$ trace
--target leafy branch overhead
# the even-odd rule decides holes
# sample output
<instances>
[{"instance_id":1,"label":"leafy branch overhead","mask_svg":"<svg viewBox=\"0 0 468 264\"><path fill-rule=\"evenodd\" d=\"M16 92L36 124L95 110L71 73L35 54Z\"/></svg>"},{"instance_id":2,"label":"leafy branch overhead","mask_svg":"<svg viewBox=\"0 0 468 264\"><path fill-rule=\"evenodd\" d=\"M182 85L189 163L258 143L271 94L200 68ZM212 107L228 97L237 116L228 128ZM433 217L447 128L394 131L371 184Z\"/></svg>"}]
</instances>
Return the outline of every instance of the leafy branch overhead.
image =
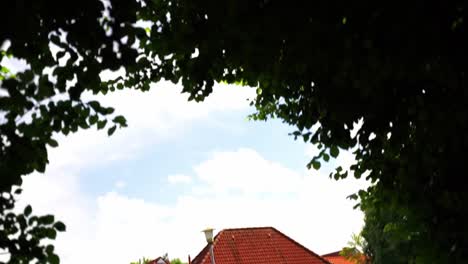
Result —
<instances>
[{"instance_id":1,"label":"leafy branch overhead","mask_svg":"<svg viewBox=\"0 0 468 264\"><path fill-rule=\"evenodd\" d=\"M0 21L4 25L9 25L0 29L0 44L7 48L0 53L0 61L10 57L23 60L27 68L13 75L9 73L12 69L2 66L0 102L0 110L3 114L0 124L1 137L0 168L2 178L0 190L9 190L12 185L21 183L21 176L35 171L44 172L47 161L47 146L56 147L57 143L53 138L53 133L62 133L66 135L79 129L86 129L92 126L102 129L109 123L108 134L113 134L117 127L127 126L125 117L117 116L108 121L106 117L113 114L114 108L102 106L98 101L87 101L81 98L84 92L104 94L113 89L112 81L103 82L100 77L100 73L105 70L114 71L122 67L136 67L135 59L138 53L132 46L138 34L145 34L143 29L133 27L140 4L130 1L109 4L98 1L81 1L71 4L58 1L11 1L2 5L3 14ZM134 84L140 88L140 83Z\"/></svg>"},{"instance_id":2,"label":"leafy branch overhead","mask_svg":"<svg viewBox=\"0 0 468 264\"><path fill-rule=\"evenodd\" d=\"M0 72L0 191L11 191L12 186L21 184L21 176L35 171L44 172L47 162L47 146L57 146L53 133L67 134L94 126L113 134L118 127L127 125L125 119L114 114L114 110L95 101L86 101L82 95L86 93L103 94L119 89L130 88L147 91L152 83L163 79L182 84L192 100L200 101L209 96L216 81L254 86L258 95L252 103L258 111L251 117L256 120L278 118L298 129L292 134L318 146L321 152L308 166L319 170L321 164L339 155L340 150L353 150L357 160L348 172L339 167L332 176L338 179L352 175L369 179L374 185L358 194L361 208L366 213L366 226L363 233L374 255L393 256L388 248L400 248L399 255L413 263L459 263L467 259L468 194L464 166L468 137L465 132L468 125L466 81L468 36L466 22L467 3L426 1L401 2L303 1L296 3L274 0L185 1L173 0L108 1L86 0L82 1L26 0L3 3L0 28L1 61L10 56L25 61L26 70L15 73L2 64ZM114 79L103 81L100 75L103 71L119 71L125 72ZM375 239L376 232L384 238L384 243Z\"/></svg>"}]
</instances>

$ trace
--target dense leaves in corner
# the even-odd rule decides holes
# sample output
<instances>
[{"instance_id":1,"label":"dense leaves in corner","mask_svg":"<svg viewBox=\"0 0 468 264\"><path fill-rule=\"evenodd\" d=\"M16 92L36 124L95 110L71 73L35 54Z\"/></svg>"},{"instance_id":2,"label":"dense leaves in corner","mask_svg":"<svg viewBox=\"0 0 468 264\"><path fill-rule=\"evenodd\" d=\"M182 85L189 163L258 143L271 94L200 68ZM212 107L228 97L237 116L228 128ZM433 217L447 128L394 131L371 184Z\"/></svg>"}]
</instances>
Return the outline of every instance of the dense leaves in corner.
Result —
<instances>
[{"instance_id":1,"label":"dense leaves in corner","mask_svg":"<svg viewBox=\"0 0 468 264\"><path fill-rule=\"evenodd\" d=\"M136 67L137 50L133 47L137 34L145 34L144 29L135 27L137 11L141 4L133 1L62 1L40 0L38 1L8 1L2 4L0 43L3 49L0 54L0 61L10 57L23 61L26 67L16 74L4 74L0 76L1 85L0 92L0 171L1 175L0 191L8 191L12 186L21 184L21 175L26 175L34 171L43 172L48 161L46 146L56 147L57 143L53 138L54 133L67 134L94 126L104 129L107 116L113 113L113 108L101 106L99 102L82 100L83 92L106 94L117 80L102 82L100 75L103 70L115 71L123 67ZM116 125L125 126L126 122L122 116L112 120ZM115 127L110 126L109 134L114 133ZM5 72L13 70L2 66Z\"/></svg>"},{"instance_id":2,"label":"dense leaves in corner","mask_svg":"<svg viewBox=\"0 0 468 264\"><path fill-rule=\"evenodd\" d=\"M3 191L0 196L0 226L3 230L0 233L0 246L2 258L7 257L8 263L17 264L29 263L36 261L35 263L49 263L54 264L59 263L59 258L54 252L54 246L45 244L43 239L48 239L52 240L56 238L57 232L61 232L65 231L65 226L62 222L56 221L53 215L37 216L33 214L31 206L25 207L22 213L14 213L15 195ZM16 189L14 194L19 194L22 189ZM5 263L1 259L0 263Z\"/></svg>"}]
</instances>

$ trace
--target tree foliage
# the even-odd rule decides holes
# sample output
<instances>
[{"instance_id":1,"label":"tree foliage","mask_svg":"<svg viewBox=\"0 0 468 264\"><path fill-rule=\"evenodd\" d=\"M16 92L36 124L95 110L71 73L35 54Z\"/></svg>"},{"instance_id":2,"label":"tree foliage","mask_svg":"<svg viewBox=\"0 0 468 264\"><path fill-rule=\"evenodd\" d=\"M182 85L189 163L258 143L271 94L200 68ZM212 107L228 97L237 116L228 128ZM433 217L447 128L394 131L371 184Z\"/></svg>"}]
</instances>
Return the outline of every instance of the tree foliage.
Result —
<instances>
[{"instance_id":1,"label":"tree foliage","mask_svg":"<svg viewBox=\"0 0 468 264\"><path fill-rule=\"evenodd\" d=\"M131 262L130 264L147 264L151 263L151 260L148 258L142 257L144 258L140 259L139 260L135 262Z\"/></svg>"},{"instance_id":2,"label":"tree foliage","mask_svg":"<svg viewBox=\"0 0 468 264\"><path fill-rule=\"evenodd\" d=\"M148 264L153 262L151 262L152 260L144 257L135 262L131 262L130 264ZM171 264L187 264L183 262L179 259L179 258L175 258L170 261ZM168 254L166 252L161 258L165 261L169 262L168 258Z\"/></svg>"},{"instance_id":3,"label":"tree foliage","mask_svg":"<svg viewBox=\"0 0 468 264\"><path fill-rule=\"evenodd\" d=\"M351 239L351 241L349 241L347 246L343 248L340 252L340 255L345 257L345 258L353 263L358 264L366 264L370 263L370 256L365 255L365 251L368 249L367 242L363 237L362 234L352 234Z\"/></svg>"},{"instance_id":4,"label":"tree foliage","mask_svg":"<svg viewBox=\"0 0 468 264\"><path fill-rule=\"evenodd\" d=\"M174 258L176 259L173 259L169 262L172 264L188 264L182 261L178 258Z\"/></svg>"},{"instance_id":5,"label":"tree foliage","mask_svg":"<svg viewBox=\"0 0 468 264\"><path fill-rule=\"evenodd\" d=\"M133 47L137 34L145 34L144 29L134 27L139 4L133 1L113 1L112 7L99 1L78 1L71 3L60 1L9 1L3 4L0 22L4 26L0 28L0 44L8 47L0 53L0 61L7 55L24 61L27 65L27 69L14 75L2 76L0 100L0 111L2 115L0 126L1 137L0 160L1 181L0 190L9 190L12 186L21 184L21 176L35 171L44 172L48 160L46 146L54 147L58 144L53 138L53 133L62 133L66 135L81 128L85 129L91 127L104 128L107 122L106 117L113 113L113 108L101 106L97 101L84 101L81 96L85 90L94 93L107 93L114 82L103 82L99 74L105 70L115 71L122 67L135 67L137 52ZM114 117L108 132L112 135L115 125L126 126L124 117Z\"/></svg>"},{"instance_id":6,"label":"tree foliage","mask_svg":"<svg viewBox=\"0 0 468 264\"><path fill-rule=\"evenodd\" d=\"M62 222L56 221L53 215L47 215L39 216L33 215L31 206L26 206L21 214L14 211L15 200L15 196L21 194L21 189L16 189L13 194L6 192L0 193L0 226L2 230L0 233L0 254L6 257L9 263L13 264L30 263L34 261L37 263L59 263L59 258L54 251L54 246L49 244L44 243L44 239L55 239L58 232L65 232L65 226ZM0 263L4 263L0 259Z\"/></svg>"},{"instance_id":7,"label":"tree foliage","mask_svg":"<svg viewBox=\"0 0 468 264\"><path fill-rule=\"evenodd\" d=\"M141 4L134 1L90 1L24 0L26 1L7 1L2 4L0 20L0 112L0 193L6 196L0 200L1 215L4 226L0 227L0 250L10 252L12 256L11 263L28 263L32 259L57 264L58 258L53 254L53 247L46 247L46 253L42 252L44 248L38 245L38 241L55 238L55 231L50 225L53 221L52 216L48 216L45 223L40 222L41 217L27 217L12 209L13 201L10 195L15 186L21 186L22 177L33 172L44 172L48 162L47 147L57 147L57 141L53 138L57 134L67 134L93 126L102 129L108 124L108 134L113 134L117 127L126 126L125 117L113 115L113 108L103 106L97 101L83 100L82 93L104 94L115 87L122 88L123 84L113 80L105 82L101 80L100 73L105 70L114 71L122 67L129 69L138 65L136 61L137 51L133 47L137 34L146 34L144 29L133 26L137 20L137 11ZM21 60L27 67L14 74L16 69L5 67L7 58ZM145 83L139 82L132 87L147 89ZM21 234L17 240L15 234L23 231ZM48 255L54 258L44 259Z\"/></svg>"},{"instance_id":8,"label":"tree foliage","mask_svg":"<svg viewBox=\"0 0 468 264\"><path fill-rule=\"evenodd\" d=\"M0 44L10 43L1 56L12 56L25 60L30 68L13 76L2 68L1 80L0 111L4 117L0 123L0 190L9 191L13 185L21 183L21 176L36 171L44 171L47 161L47 145L55 146L54 133L66 134L93 126L101 128L114 121L107 131L112 135L116 126L126 126L124 117L110 117L114 111L95 102L87 102L80 96L85 92L104 93L125 87L147 90L150 83L164 79L182 83L192 99L200 101L210 94L215 82L237 83L256 87L258 96L253 103L258 110L252 119L263 120L274 117L298 128L293 135L318 146L322 152L310 162L309 167L320 168L322 162L339 155L340 150L353 150L357 160L349 172L339 168L331 176L338 179L353 175L358 178L364 176L375 184L370 189L360 192L361 206L366 215L366 231L364 235L375 255L382 254L382 261L391 250L402 247L413 263L458 263L468 258L468 235L468 195L464 169L464 154L468 141L465 131L468 125L466 81L467 63L467 48L466 3L461 1L444 2L436 1L387 2L313 1L290 2L277 0L181 1L176 0L106 1L31 1L8 1L2 5L4 13L1 18ZM114 80L102 81L99 74L104 70L114 71L123 67L126 73ZM384 244L376 245L373 234L380 234L386 239Z\"/></svg>"},{"instance_id":9,"label":"tree foliage","mask_svg":"<svg viewBox=\"0 0 468 264\"><path fill-rule=\"evenodd\" d=\"M412 230L406 233L396 229L404 225L405 216L398 213L398 210L393 209L391 210L387 207L374 207L372 204L365 209L366 214L365 216L366 224L362 232L362 234L368 242L364 249L369 258L375 263L401 264L406 263L413 263L417 261L413 253L412 248L414 243L411 239L411 233L417 230ZM426 263L445 263L438 261L433 261L432 256L432 252L426 252ZM363 206L366 206L366 200L362 201Z\"/></svg>"}]
</instances>

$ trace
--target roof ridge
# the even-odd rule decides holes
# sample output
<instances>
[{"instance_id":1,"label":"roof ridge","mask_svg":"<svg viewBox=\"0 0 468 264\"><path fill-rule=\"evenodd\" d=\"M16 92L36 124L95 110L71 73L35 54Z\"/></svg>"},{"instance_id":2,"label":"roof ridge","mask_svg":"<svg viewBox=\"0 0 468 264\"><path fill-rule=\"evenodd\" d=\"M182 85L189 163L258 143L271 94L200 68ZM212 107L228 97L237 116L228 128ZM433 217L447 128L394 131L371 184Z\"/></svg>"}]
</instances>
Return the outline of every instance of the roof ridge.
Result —
<instances>
[{"instance_id":1,"label":"roof ridge","mask_svg":"<svg viewBox=\"0 0 468 264\"><path fill-rule=\"evenodd\" d=\"M204 255L208 249L209 244L206 244L202 249L192 260L192 262L196 262L197 261L199 257L203 257L202 260L204 259L203 253Z\"/></svg>"},{"instance_id":2,"label":"roof ridge","mask_svg":"<svg viewBox=\"0 0 468 264\"><path fill-rule=\"evenodd\" d=\"M275 229L274 227L270 226L261 226L259 227L245 227L233 228L229 228L223 229L218 233L221 233L223 231L229 231L240 230L244 230L261 229Z\"/></svg>"},{"instance_id":3,"label":"roof ridge","mask_svg":"<svg viewBox=\"0 0 468 264\"><path fill-rule=\"evenodd\" d=\"M273 227L270 227L284 237L300 247L304 249L308 252L317 257L321 260L325 262L323 263L329 264L333 264L321 256L309 249L285 234Z\"/></svg>"}]
</instances>

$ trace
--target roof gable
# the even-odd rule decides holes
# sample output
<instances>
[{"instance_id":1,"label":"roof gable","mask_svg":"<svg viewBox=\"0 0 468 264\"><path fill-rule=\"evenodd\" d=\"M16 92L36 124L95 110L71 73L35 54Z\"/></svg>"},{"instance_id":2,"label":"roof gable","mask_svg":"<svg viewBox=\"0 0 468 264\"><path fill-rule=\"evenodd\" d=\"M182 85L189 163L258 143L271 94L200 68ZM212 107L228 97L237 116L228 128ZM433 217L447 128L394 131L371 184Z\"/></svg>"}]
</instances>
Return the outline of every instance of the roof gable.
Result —
<instances>
[{"instance_id":1,"label":"roof gable","mask_svg":"<svg viewBox=\"0 0 468 264\"><path fill-rule=\"evenodd\" d=\"M250 228L226 229L219 232L216 236L213 243L214 247L214 253L216 264L269 264L274 263L283 264L328 264L329 262L324 259L274 228L272 227L260 227L258 228ZM210 258L209 249L208 245L193 259L192 264L210 264Z\"/></svg>"},{"instance_id":2,"label":"roof gable","mask_svg":"<svg viewBox=\"0 0 468 264\"><path fill-rule=\"evenodd\" d=\"M149 264L170 264L169 262L160 257L157 258L149 262Z\"/></svg>"}]
</instances>

